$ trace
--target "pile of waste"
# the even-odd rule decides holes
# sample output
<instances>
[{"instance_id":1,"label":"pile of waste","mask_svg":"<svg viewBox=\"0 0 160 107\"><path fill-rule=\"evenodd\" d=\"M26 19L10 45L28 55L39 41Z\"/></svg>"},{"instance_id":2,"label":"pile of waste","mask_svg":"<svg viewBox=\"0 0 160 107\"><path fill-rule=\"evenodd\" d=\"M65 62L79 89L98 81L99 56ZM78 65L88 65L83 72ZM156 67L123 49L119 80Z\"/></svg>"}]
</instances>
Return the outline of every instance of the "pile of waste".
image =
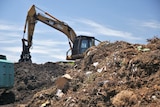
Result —
<instances>
[{"instance_id":1,"label":"pile of waste","mask_svg":"<svg viewBox=\"0 0 160 107\"><path fill-rule=\"evenodd\" d=\"M12 104L17 103L27 103L33 96L33 95L39 91L40 91L54 85L54 81L57 77L62 75L65 74L66 70L70 68L71 68L71 64L67 64L59 62L56 63L48 62L44 64L39 64L23 62L20 63L16 63L14 64L15 72L14 87L4 92L4 90L0 90L0 105Z\"/></svg>"},{"instance_id":2,"label":"pile of waste","mask_svg":"<svg viewBox=\"0 0 160 107\"><path fill-rule=\"evenodd\" d=\"M160 105L160 45L160 39L155 37L155 38L148 40L148 44L144 45L140 44L132 44L122 41L118 41L114 43L104 42L101 43L97 46L91 48L85 53L85 58L81 60L76 62L73 68L66 71L72 78L70 82L68 91L60 96L57 96L57 89L56 85L49 88L50 89L43 90L35 94L33 98L28 102L27 106L35 106L37 105L41 107L52 106L63 107L103 107L114 106L118 107L127 106L156 106Z\"/></svg>"},{"instance_id":3,"label":"pile of waste","mask_svg":"<svg viewBox=\"0 0 160 107\"><path fill-rule=\"evenodd\" d=\"M16 72L16 88L12 89L16 96L16 101L13 103L18 106L29 107L93 107L108 107L112 106L119 107L133 106L146 107L156 107L160 105L160 39L156 37L152 38L153 39L148 39L148 44L133 44L122 41L117 41L113 43L106 41L101 43L97 46L92 47L86 51L84 59L78 60L73 64L68 65L64 64L47 63L43 65L33 64L34 65L19 64L17 63L15 68ZM25 78L20 75L26 75Z\"/></svg>"}]
</instances>

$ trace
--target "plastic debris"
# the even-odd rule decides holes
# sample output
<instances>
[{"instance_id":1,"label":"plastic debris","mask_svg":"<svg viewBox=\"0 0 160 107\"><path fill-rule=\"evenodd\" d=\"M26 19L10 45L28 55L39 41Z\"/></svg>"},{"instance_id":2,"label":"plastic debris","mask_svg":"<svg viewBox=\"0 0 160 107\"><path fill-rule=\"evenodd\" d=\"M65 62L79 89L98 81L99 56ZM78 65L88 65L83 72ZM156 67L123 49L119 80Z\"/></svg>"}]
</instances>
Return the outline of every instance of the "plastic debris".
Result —
<instances>
[{"instance_id":1,"label":"plastic debris","mask_svg":"<svg viewBox=\"0 0 160 107\"><path fill-rule=\"evenodd\" d=\"M93 66L97 67L96 66L100 63L98 62L96 62L92 64L94 65Z\"/></svg>"},{"instance_id":2,"label":"plastic debris","mask_svg":"<svg viewBox=\"0 0 160 107\"><path fill-rule=\"evenodd\" d=\"M67 79L71 80L73 78L68 74L64 74L66 75L61 76Z\"/></svg>"},{"instance_id":3,"label":"plastic debris","mask_svg":"<svg viewBox=\"0 0 160 107\"><path fill-rule=\"evenodd\" d=\"M150 51L150 49L148 48L144 48L141 46L139 46L137 47L138 51L144 51L142 52Z\"/></svg>"},{"instance_id":4,"label":"plastic debris","mask_svg":"<svg viewBox=\"0 0 160 107\"><path fill-rule=\"evenodd\" d=\"M57 89L56 96L60 97L61 98L64 94L61 89Z\"/></svg>"},{"instance_id":5,"label":"plastic debris","mask_svg":"<svg viewBox=\"0 0 160 107\"><path fill-rule=\"evenodd\" d=\"M152 97L152 99L157 100L157 98L154 94Z\"/></svg>"},{"instance_id":6,"label":"plastic debris","mask_svg":"<svg viewBox=\"0 0 160 107\"><path fill-rule=\"evenodd\" d=\"M101 73L102 71L106 71L106 66L101 67L103 68L97 69L97 72Z\"/></svg>"},{"instance_id":7,"label":"plastic debris","mask_svg":"<svg viewBox=\"0 0 160 107\"><path fill-rule=\"evenodd\" d=\"M144 52L149 51L151 50L149 48L145 48L141 50Z\"/></svg>"},{"instance_id":8,"label":"plastic debris","mask_svg":"<svg viewBox=\"0 0 160 107\"><path fill-rule=\"evenodd\" d=\"M99 68L101 69L97 69L97 72L101 73L103 69L104 68Z\"/></svg>"},{"instance_id":9,"label":"plastic debris","mask_svg":"<svg viewBox=\"0 0 160 107\"><path fill-rule=\"evenodd\" d=\"M48 104L49 106L50 102L48 100L39 107L47 107Z\"/></svg>"},{"instance_id":10,"label":"plastic debris","mask_svg":"<svg viewBox=\"0 0 160 107\"><path fill-rule=\"evenodd\" d=\"M93 73L90 71L88 71L85 73L87 77L89 75Z\"/></svg>"},{"instance_id":11,"label":"plastic debris","mask_svg":"<svg viewBox=\"0 0 160 107\"><path fill-rule=\"evenodd\" d=\"M142 50L142 46L137 46L138 51L141 51Z\"/></svg>"},{"instance_id":12,"label":"plastic debris","mask_svg":"<svg viewBox=\"0 0 160 107\"><path fill-rule=\"evenodd\" d=\"M102 87L105 83L106 84L110 82L109 80L104 80L106 81L99 82L98 85L98 86Z\"/></svg>"}]
</instances>

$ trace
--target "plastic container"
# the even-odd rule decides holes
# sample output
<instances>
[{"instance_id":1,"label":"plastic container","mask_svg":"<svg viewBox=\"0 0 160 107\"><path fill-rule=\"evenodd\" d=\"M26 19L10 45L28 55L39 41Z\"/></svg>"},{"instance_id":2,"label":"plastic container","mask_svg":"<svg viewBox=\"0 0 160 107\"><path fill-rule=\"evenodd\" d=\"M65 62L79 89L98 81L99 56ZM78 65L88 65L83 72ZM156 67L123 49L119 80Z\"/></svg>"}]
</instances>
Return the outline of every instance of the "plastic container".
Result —
<instances>
[{"instance_id":1,"label":"plastic container","mask_svg":"<svg viewBox=\"0 0 160 107\"><path fill-rule=\"evenodd\" d=\"M12 88L14 84L14 64L13 63L9 61L4 59L0 59L0 88Z\"/></svg>"}]
</instances>

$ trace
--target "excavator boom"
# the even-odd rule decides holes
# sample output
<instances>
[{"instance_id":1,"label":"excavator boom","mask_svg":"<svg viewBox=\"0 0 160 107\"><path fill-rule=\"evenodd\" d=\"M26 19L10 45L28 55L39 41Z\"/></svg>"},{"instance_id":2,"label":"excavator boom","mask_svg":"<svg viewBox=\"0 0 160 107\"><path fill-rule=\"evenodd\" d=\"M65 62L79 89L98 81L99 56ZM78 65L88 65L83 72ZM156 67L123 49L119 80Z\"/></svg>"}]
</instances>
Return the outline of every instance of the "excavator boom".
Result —
<instances>
[{"instance_id":1,"label":"excavator boom","mask_svg":"<svg viewBox=\"0 0 160 107\"><path fill-rule=\"evenodd\" d=\"M73 42L76 36L76 34L72 28L68 25L62 21L59 20L53 16L46 12L44 12L48 17L45 16L40 14L39 12L37 15L35 8L36 8L35 5L31 5L33 6L29 9L27 16L24 30L24 34L26 31L26 27L28 24L28 46L30 47L32 44L32 39L34 31L35 25L37 21L40 21L62 32L69 38L71 42Z\"/></svg>"}]
</instances>

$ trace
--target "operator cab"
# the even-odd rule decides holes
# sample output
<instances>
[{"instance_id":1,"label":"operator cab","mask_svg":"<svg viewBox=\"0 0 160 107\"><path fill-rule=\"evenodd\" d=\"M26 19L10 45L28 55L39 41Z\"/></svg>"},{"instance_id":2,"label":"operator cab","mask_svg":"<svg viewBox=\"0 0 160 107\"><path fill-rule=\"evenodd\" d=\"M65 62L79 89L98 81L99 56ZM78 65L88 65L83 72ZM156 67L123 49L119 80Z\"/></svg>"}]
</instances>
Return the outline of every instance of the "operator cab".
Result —
<instances>
[{"instance_id":1,"label":"operator cab","mask_svg":"<svg viewBox=\"0 0 160 107\"><path fill-rule=\"evenodd\" d=\"M67 60L71 60L83 58L84 56L84 52L89 48L92 46L95 46L95 39L96 38L87 36L81 35L79 36L77 36L74 41L73 43L73 47L72 51L71 49L72 53L71 57L67 57Z\"/></svg>"}]
</instances>

